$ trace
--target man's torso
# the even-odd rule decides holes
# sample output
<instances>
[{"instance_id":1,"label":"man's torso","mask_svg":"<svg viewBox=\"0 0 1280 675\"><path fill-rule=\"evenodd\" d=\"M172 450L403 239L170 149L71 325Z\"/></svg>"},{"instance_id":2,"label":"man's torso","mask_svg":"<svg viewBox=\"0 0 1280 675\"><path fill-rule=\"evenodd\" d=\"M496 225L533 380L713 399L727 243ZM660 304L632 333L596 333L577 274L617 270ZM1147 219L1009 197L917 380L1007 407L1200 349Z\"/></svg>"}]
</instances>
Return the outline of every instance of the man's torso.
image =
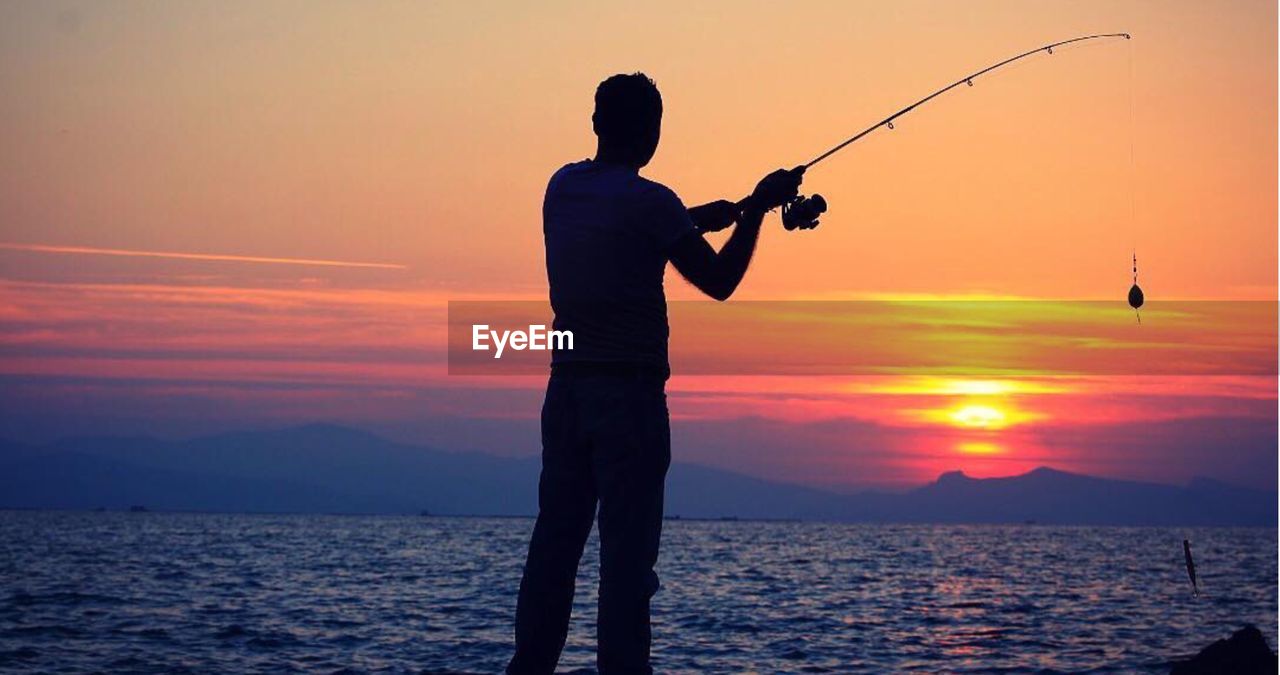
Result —
<instances>
[{"instance_id":1,"label":"man's torso","mask_svg":"<svg viewBox=\"0 0 1280 675\"><path fill-rule=\"evenodd\" d=\"M544 234L551 303L555 314L554 329L573 332L573 349L555 351L552 364L577 363L632 364L666 369L668 329L663 279L671 245L694 230L684 206L673 192L657 183L641 178L634 169L589 160L564 166L551 178L544 203Z\"/></svg>"}]
</instances>

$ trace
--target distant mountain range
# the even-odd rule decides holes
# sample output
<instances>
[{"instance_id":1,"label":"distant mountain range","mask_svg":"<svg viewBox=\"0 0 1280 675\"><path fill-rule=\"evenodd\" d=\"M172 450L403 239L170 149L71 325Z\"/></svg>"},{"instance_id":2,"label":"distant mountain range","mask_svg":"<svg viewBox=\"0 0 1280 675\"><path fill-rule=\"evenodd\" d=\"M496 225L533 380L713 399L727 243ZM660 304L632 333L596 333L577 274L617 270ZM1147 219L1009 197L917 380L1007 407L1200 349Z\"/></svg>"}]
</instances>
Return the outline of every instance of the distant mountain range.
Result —
<instances>
[{"instance_id":1,"label":"distant mountain range","mask_svg":"<svg viewBox=\"0 0 1280 675\"><path fill-rule=\"evenodd\" d=\"M536 511L537 458L506 458L477 453L456 453L393 442L368 433L335 425L311 425L272 431L231 433L180 441L117 437L72 438L39 447L0 440L0 508L121 509L137 504L153 510L252 512L409 513L488 515L533 515ZM765 480L699 465L674 464L668 476L666 513L688 518L762 518L919 523L1012 523L1144 525L1277 525L1277 494L1198 479L1183 487L1091 477L1044 468L1008 478L975 479L958 472L943 474L937 481L909 491L844 494Z\"/></svg>"}]
</instances>

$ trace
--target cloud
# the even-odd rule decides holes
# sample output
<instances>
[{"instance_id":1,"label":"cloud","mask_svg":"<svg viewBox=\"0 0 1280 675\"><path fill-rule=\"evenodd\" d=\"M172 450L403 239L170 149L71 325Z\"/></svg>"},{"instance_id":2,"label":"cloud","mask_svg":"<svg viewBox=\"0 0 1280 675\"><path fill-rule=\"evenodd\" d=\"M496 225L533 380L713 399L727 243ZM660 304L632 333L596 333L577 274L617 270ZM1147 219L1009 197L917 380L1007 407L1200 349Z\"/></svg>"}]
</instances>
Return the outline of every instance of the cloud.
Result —
<instances>
[{"instance_id":1,"label":"cloud","mask_svg":"<svg viewBox=\"0 0 1280 675\"><path fill-rule=\"evenodd\" d=\"M450 377L446 368L447 302L461 295L428 288L338 287L301 283L266 288L194 283L59 283L0 280L0 434L46 439L67 433L142 432L181 436L233 428L276 426L319 420L341 422L444 448L520 454L536 454L538 408L546 376ZM669 385L676 453L684 459L767 477L847 489L872 485L913 486L954 468L976 475L1009 475L1043 464L1106 475L1180 480L1199 474L1230 478L1269 475L1261 448L1275 449L1275 376L1109 376L967 377L930 375L676 376ZM1001 430L953 424L952 413L966 406L986 406L1003 414L1026 413L1024 420ZM1219 435L1236 439L1229 449L1214 441L1214 424L1226 425ZM1242 447L1240 460L1218 464L1215 457ZM892 329L890 316L862 315ZM1254 338L1242 350L1257 352Z\"/></svg>"},{"instance_id":2,"label":"cloud","mask_svg":"<svg viewBox=\"0 0 1280 675\"><path fill-rule=\"evenodd\" d=\"M0 249L14 251L55 254L112 256L125 257L137 257L241 263L380 269L409 269L406 265L391 263L344 261L336 260L254 256L223 254L157 251L76 246L67 246L0 242Z\"/></svg>"}]
</instances>

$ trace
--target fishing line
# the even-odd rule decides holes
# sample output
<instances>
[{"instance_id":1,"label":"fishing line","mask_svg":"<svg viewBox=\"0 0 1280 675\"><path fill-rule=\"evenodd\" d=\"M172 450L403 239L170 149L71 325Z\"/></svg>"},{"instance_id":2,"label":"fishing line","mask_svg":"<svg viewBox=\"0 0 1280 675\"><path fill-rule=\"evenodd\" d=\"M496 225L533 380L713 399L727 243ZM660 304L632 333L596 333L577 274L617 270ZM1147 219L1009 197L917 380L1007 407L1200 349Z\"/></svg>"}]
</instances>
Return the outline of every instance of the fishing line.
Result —
<instances>
[{"instance_id":1,"label":"fishing line","mask_svg":"<svg viewBox=\"0 0 1280 675\"><path fill-rule=\"evenodd\" d=\"M1129 122L1129 174L1128 178L1129 186L1129 229L1132 237L1136 232L1136 160L1135 155L1136 111L1136 102L1133 46L1130 42L1128 53ZM1138 283L1138 273L1135 243L1133 253L1133 276L1132 285L1128 295L1128 304L1134 309L1137 323L1141 324L1140 309L1143 305L1145 300L1144 294Z\"/></svg>"}]
</instances>

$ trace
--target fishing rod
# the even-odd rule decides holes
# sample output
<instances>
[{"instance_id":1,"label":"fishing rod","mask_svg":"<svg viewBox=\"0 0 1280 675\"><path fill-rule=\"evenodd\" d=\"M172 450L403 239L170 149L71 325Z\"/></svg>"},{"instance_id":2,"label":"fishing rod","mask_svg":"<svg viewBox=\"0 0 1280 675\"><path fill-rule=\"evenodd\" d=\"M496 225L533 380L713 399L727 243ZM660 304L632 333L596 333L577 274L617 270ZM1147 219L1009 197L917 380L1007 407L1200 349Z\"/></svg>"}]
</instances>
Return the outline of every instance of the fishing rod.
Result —
<instances>
[{"instance_id":1,"label":"fishing rod","mask_svg":"<svg viewBox=\"0 0 1280 675\"><path fill-rule=\"evenodd\" d=\"M1127 40L1131 39L1130 33L1108 33L1082 36L1056 42L1036 48L1006 59L963 77L901 109L824 152L795 170L802 172L807 170L882 127L894 130L894 121L947 92L963 84L972 87L974 79L1017 61L1042 52L1052 55L1054 48L1075 43L1094 40L1123 38ZM785 229L812 229L818 225L818 217L827 210L827 203L818 193L808 197L798 195L782 206L782 217Z\"/></svg>"}]
</instances>

